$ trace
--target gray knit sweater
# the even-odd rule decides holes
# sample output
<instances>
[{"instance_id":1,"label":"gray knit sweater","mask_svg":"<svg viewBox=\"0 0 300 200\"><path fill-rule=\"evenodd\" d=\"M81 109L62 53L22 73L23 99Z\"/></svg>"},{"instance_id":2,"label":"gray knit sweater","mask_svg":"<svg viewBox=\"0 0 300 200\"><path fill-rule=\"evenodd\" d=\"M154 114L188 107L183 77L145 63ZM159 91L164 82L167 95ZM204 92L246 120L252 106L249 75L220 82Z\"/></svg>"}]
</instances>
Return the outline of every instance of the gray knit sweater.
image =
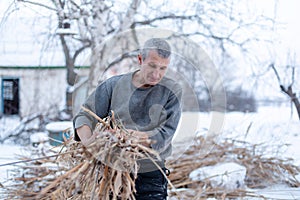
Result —
<instances>
[{"instance_id":1,"label":"gray knit sweater","mask_svg":"<svg viewBox=\"0 0 300 200\"><path fill-rule=\"evenodd\" d=\"M162 167L164 166L164 160L171 154L172 148L171 142L177 127L180 118L181 110L180 103L182 92L180 85L168 78L164 77L158 84L148 88L136 88L132 83L132 77L134 73L126 74L112 77L101 83L91 95L87 99L83 106L88 108L97 114L101 119L107 116L112 109L117 117L126 128L147 132L151 140L155 142L151 147L155 150L158 151L163 161L156 162ZM87 125L93 130L97 121L81 110L74 118L74 129L78 128L85 124ZM144 171L150 171L155 167L150 160L143 160L140 167ZM79 139L75 130L75 139Z\"/></svg>"}]
</instances>

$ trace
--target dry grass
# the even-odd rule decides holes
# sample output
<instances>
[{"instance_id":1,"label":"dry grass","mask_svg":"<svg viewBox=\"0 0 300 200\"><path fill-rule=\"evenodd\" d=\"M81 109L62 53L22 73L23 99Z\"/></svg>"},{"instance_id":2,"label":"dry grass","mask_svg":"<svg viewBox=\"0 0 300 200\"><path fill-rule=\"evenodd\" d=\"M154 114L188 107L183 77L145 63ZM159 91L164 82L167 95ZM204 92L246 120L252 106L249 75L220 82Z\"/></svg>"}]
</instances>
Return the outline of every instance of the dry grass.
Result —
<instances>
[{"instance_id":1,"label":"dry grass","mask_svg":"<svg viewBox=\"0 0 300 200\"><path fill-rule=\"evenodd\" d=\"M227 198L248 197L263 197L254 193L247 191L246 188L238 188L235 190L229 191L224 188L212 188L209 178L201 181L192 181L189 177L189 175L192 171L201 167L210 166L225 162L234 162L246 167L247 171L245 179L245 183L248 188L261 188L269 186L273 184L284 183L294 187L300 187L299 179L298 181L294 176L300 173L300 168L292 164L293 159L283 159L272 157L265 157L262 151L258 151L263 146L254 145L241 141L237 141L229 139L219 143L216 143L212 141L206 141L202 137L196 138L195 143L178 158L174 159L172 158L168 160L167 166L171 171L169 178L176 188L182 188L181 192L177 192L171 191L170 196L174 199L204 199L209 197L213 197L221 199Z\"/></svg>"}]
</instances>

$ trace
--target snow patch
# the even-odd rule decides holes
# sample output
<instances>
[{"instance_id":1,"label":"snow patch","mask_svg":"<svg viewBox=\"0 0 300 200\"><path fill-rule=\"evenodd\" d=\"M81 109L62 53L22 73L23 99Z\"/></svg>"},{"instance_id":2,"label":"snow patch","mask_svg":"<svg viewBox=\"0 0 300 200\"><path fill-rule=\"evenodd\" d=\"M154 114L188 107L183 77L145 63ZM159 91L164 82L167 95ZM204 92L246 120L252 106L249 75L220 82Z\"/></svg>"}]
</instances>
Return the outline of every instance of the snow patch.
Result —
<instances>
[{"instance_id":1,"label":"snow patch","mask_svg":"<svg viewBox=\"0 0 300 200\"><path fill-rule=\"evenodd\" d=\"M61 121L59 122L52 122L46 125L46 130L53 132L60 132L73 127L73 125L71 121Z\"/></svg>"},{"instance_id":2,"label":"snow patch","mask_svg":"<svg viewBox=\"0 0 300 200\"><path fill-rule=\"evenodd\" d=\"M37 143L42 143L48 141L49 137L48 139L48 134L45 132L38 132L36 133L35 133L31 135L30 136L30 140L32 144Z\"/></svg>"},{"instance_id":3,"label":"snow patch","mask_svg":"<svg viewBox=\"0 0 300 200\"><path fill-rule=\"evenodd\" d=\"M193 181L202 181L206 179L209 179L211 183L212 187L221 187L225 188L229 190L233 190L239 188L245 188L244 179L246 175L246 169L245 167L235 163L231 162L228 163L223 163L212 166L210 166L199 168L191 172L189 176Z\"/></svg>"}]
</instances>

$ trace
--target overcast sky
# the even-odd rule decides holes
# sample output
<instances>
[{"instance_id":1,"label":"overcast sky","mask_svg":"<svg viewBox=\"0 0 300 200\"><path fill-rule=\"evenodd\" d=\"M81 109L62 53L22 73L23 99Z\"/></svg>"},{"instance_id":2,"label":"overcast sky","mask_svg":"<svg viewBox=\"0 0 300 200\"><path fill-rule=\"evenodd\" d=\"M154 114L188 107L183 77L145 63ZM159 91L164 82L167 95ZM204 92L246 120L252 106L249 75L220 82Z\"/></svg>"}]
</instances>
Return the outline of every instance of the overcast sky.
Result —
<instances>
[{"instance_id":1,"label":"overcast sky","mask_svg":"<svg viewBox=\"0 0 300 200\"><path fill-rule=\"evenodd\" d=\"M299 40L300 32L300 28L299 24L300 14L299 8L300 8L300 0L278 0L276 6L277 13L275 13L278 21L282 23L282 25L278 26L277 32L281 41L278 41L278 51L280 52L288 50L295 51L299 58L300 54L300 38ZM271 5L277 0L256 0L256 4L267 14L272 16L272 13L274 16L274 7ZM300 59L297 60L298 66L300 62Z\"/></svg>"},{"instance_id":2,"label":"overcast sky","mask_svg":"<svg viewBox=\"0 0 300 200\"><path fill-rule=\"evenodd\" d=\"M291 48L297 49L299 54L300 46L299 38L300 34L300 28L299 24L300 14L299 7L300 9L300 1L298 0L281 0L278 4L277 8L278 10L278 15L279 21L281 21L286 24L286 30L281 32L280 30L280 32L282 36L284 39L284 44Z\"/></svg>"}]
</instances>

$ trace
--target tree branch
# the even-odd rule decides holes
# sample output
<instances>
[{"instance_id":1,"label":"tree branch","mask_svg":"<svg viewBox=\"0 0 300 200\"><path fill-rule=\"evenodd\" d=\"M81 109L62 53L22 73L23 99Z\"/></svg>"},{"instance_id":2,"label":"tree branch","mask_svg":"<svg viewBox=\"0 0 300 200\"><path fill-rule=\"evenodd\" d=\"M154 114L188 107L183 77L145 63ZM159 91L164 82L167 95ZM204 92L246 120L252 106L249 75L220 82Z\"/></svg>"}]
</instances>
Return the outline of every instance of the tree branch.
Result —
<instances>
[{"instance_id":1,"label":"tree branch","mask_svg":"<svg viewBox=\"0 0 300 200\"><path fill-rule=\"evenodd\" d=\"M122 54L122 55L111 62L109 64L105 69L103 73L103 74L109 69L116 64L120 63L123 60L127 58L131 58L137 56L139 51L140 50L135 50L137 51L129 52Z\"/></svg>"},{"instance_id":2,"label":"tree branch","mask_svg":"<svg viewBox=\"0 0 300 200\"><path fill-rule=\"evenodd\" d=\"M82 51L91 46L91 45L90 41L89 43L76 50L74 54L72 59L75 61L77 57Z\"/></svg>"},{"instance_id":3,"label":"tree branch","mask_svg":"<svg viewBox=\"0 0 300 200\"><path fill-rule=\"evenodd\" d=\"M137 21L133 23L132 24L130 27L132 29L136 27L138 25L149 25L154 22L157 21L159 21L169 19L176 19L187 20L187 19L191 20L197 18L199 18L199 16L195 15L186 16L180 15L176 15L170 14L172 15L167 15L158 17L151 19L150 19L143 21Z\"/></svg>"},{"instance_id":4,"label":"tree branch","mask_svg":"<svg viewBox=\"0 0 300 200\"><path fill-rule=\"evenodd\" d=\"M36 2L25 0L17 0L17 1L22 3L26 3L38 6L43 7L56 12L57 10L57 9L46 5L42 3Z\"/></svg>"},{"instance_id":5,"label":"tree branch","mask_svg":"<svg viewBox=\"0 0 300 200\"><path fill-rule=\"evenodd\" d=\"M281 82L280 77L274 65L274 63L272 63L268 66L272 68L275 74L279 84L281 87Z\"/></svg>"}]
</instances>

